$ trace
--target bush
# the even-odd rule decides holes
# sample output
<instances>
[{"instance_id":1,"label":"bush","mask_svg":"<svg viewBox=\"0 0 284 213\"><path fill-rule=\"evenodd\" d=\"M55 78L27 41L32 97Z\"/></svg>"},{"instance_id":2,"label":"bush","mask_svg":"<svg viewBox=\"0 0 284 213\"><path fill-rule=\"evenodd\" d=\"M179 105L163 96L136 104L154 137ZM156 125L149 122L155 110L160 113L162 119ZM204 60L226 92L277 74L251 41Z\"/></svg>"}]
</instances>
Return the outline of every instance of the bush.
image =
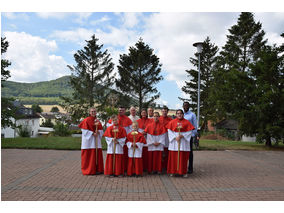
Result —
<instances>
[{"instance_id":1,"label":"bush","mask_svg":"<svg viewBox=\"0 0 284 213\"><path fill-rule=\"evenodd\" d=\"M59 122L58 122L54 125L53 129L54 127L54 132L52 133L56 136L70 136L71 134L70 129L69 131L69 126L66 124Z\"/></svg>"},{"instance_id":2,"label":"bush","mask_svg":"<svg viewBox=\"0 0 284 213\"><path fill-rule=\"evenodd\" d=\"M30 129L26 126L24 126L20 125L19 127L18 125L17 132L20 137L30 137L31 135Z\"/></svg>"},{"instance_id":3,"label":"bush","mask_svg":"<svg viewBox=\"0 0 284 213\"><path fill-rule=\"evenodd\" d=\"M222 136L223 137L227 138L231 140L235 140L236 138L234 132L230 131L226 129L217 129L216 133Z\"/></svg>"},{"instance_id":4,"label":"bush","mask_svg":"<svg viewBox=\"0 0 284 213\"><path fill-rule=\"evenodd\" d=\"M41 127L48 127L53 128L54 126L54 124L52 123L50 118L48 119L44 122L42 123Z\"/></svg>"}]
</instances>

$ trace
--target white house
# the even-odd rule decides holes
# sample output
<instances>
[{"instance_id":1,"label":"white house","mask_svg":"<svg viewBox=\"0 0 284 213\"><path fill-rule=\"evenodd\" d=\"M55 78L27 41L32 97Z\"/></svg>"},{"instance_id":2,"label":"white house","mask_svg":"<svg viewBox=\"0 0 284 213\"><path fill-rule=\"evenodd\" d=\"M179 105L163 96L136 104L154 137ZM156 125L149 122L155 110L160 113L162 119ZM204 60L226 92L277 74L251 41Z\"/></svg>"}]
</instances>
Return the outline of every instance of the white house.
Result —
<instances>
[{"instance_id":1,"label":"white house","mask_svg":"<svg viewBox=\"0 0 284 213\"><path fill-rule=\"evenodd\" d=\"M38 135L38 131L40 126L40 117L36 114L35 114L31 108L27 108L22 105L19 101L14 101L14 106L18 107L18 109L16 113L17 117L17 119L11 118L11 121L17 126L21 126L27 128L30 133L31 137L35 137ZM10 127L6 128L1 128L1 137L8 138L13 138L19 136L17 129L14 129Z\"/></svg>"}]
</instances>

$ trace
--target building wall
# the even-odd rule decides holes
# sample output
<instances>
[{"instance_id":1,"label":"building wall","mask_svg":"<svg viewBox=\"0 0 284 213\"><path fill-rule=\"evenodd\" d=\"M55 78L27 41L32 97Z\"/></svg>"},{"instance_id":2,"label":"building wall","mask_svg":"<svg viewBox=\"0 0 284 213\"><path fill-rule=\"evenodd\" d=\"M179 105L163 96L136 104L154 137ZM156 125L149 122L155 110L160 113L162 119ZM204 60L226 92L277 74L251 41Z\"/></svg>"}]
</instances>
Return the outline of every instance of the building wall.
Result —
<instances>
[{"instance_id":1,"label":"building wall","mask_svg":"<svg viewBox=\"0 0 284 213\"><path fill-rule=\"evenodd\" d=\"M19 125L26 126L27 126L30 131L31 135L31 137L37 137L38 135L38 131L40 126L39 125L40 119L38 118L34 118L30 119L20 119L16 121L16 125L19 126ZM13 138L19 136L16 130L15 130L10 127L9 128L1 129L1 135L4 135L4 138ZM14 123L14 119L10 119L13 121Z\"/></svg>"}]
</instances>

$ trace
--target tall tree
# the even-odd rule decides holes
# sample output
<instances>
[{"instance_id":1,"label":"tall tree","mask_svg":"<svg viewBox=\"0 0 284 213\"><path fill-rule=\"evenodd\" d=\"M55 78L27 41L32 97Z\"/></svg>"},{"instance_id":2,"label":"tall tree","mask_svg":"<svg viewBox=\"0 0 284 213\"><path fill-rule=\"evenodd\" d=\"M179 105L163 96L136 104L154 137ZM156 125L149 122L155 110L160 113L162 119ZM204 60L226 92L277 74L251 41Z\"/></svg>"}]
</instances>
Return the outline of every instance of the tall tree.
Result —
<instances>
[{"instance_id":1,"label":"tall tree","mask_svg":"<svg viewBox=\"0 0 284 213\"><path fill-rule=\"evenodd\" d=\"M72 97L62 97L64 102L60 105L70 113L74 121L78 121L82 117L88 115L88 108L95 105L99 111L103 109L107 102L107 97L111 91L110 88L114 82L114 75L111 74L115 65L110 61L112 60L107 50L103 50L103 45L98 45L98 39L93 35L90 40L86 40L86 45L83 49L79 50L74 54L74 58L77 64L73 66L68 65L68 66L72 73L70 83L74 90Z\"/></svg>"},{"instance_id":2,"label":"tall tree","mask_svg":"<svg viewBox=\"0 0 284 213\"><path fill-rule=\"evenodd\" d=\"M39 113L43 112L43 109L37 104L32 104L31 109L32 107L32 109L35 113Z\"/></svg>"},{"instance_id":3,"label":"tall tree","mask_svg":"<svg viewBox=\"0 0 284 213\"><path fill-rule=\"evenodd\" d=\"M257 140L261 142L265 141L266 146L271 146L272 137L277 140L284 139L284 52L283 43L282 47L271 46L267 46L260 54L259 60L251 65L251 75L254 80L254 86L250 93L254 96L253 100L253 104L249 105L247 110L242 111L240 126L240 130L244 133L250 135L257 135ZM281 37L284 37L283 33Z\"/></svg>"},{"instance_id":4,"label":"tall tree","mask_svg":"<svg viewBox=\"0 0 284 213\"><path fill-rule=\"evenodd\" d=\"M6 59L2 59L2 56L1 58L1 81L6 81L10 76L11 78L10 73L10 71L6 69L7 67L11 65L11 63ZM8 40L7 42L5 36L3 39L1 36L1 56L6 52L9 45ZM1 87L3 87L3 84L1 84Z\"/></svg>"},{"instance_id":5,"label":"tall tree","mask_svg":"<svg viewBox=\"0 0 284 213\"><path fill-rule=\"evenodd\" d=\"M153 52L154 50L149 47L149 45L145 44L141 37L134 47L129 47L129 53L127 54L120 55L120 58L118 67L118 71L120 78L116 80L116 85L119 90L125 93L136 100L139 107L139 113L143 107L147 107L155 101L158 97L159 99L160 94L155 86L155 85L164 78L160 74L162 65L159 63L159 59Z\"/></svg>"},{"instance_id":6,"label":"tall tree","mask_svg":"<svg viewBox=\"0 0 284 213\"><path fill-rule=\"evenodd\" d=\"M13 128L14 126L14 125L11 119L11 118L15 118L15 115L16 109L13 104L13 99L11 98L1 97L1 127L3 128L12 126ZM7 80L10 76L10 71L6 69L7 67L11 65L11 64L7 59L3 59L2 56L7 50L9 45L8 41L6 41L6 38L2 38L1 36L1 87L5 87L3 86L3 82Z\"/></svg>"},{"instance_id":7,"label":"tall tree","mask_svg":"<svg viewBox=\"0 0 284 213\"><path fill-rule=\"evenodd\" d=\"M218 47L210 42L210 38L208 36L203 43L203 49L200 55L200 114L201 120L205 129L207 129L207 122L211 115L215 105L211 106L208 98L210 89L210 86L213 79L213 72L216 61L216 55L218 51ZM194 111L197 111L198 91L198 53L196 53L194 58L191 57L189 61L197 69L186 70L187 76L190 81L185 81L185 86L182 87L182 91L188 95L189 95L190 99L178 98L184 101L189 101L191 109Z\"/></svg>"},{"instance_id":8,"label":"tall tree","mask_svg":"<svg viewBox=\"0 0 284 213\"><path fill-rule=\"evenodd\" d=\"M214 81L212 84L212 90L210 90L210 100L216 103L215 119L221 119L229 117L236 119L240 121L243 111L248 109L248 108L253 102L253 96L250 92L253 88L253 79L250 75L250 65L259 59L262 50L267 42L264 38L265 33L262 29L262 26L260 22L255 22L253 13L245 12L240 14L237 24L232 26L229 30L230 35L227 35L227 41L221 52L219 57L217 57L216 70L214 73Z\"/></svg>"}]
</instances>

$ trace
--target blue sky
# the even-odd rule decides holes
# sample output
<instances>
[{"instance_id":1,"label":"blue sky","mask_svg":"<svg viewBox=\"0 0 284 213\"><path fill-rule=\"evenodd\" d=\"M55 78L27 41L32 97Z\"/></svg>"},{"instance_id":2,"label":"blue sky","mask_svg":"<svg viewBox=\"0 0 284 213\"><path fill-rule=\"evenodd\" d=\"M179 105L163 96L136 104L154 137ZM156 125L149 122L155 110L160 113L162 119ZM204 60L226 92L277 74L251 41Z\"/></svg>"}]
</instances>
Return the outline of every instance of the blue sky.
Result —
<instances>
[{"instance_id":1,"label":"blue sky","mask_svg":"<svg viewBox=\"0 0 284 213\"><path fill-rule=\"evenodd\" d=\"M162 74L165 79L156 85L162 97L156 102L165 104L174 109L182 107L178 97L188 97L181 92L181 88L187 79L185 70L192 68L188 59L193 56L196 49L191 45L198 41L202 41L208 36L220 49L225 43L229 28L237 22L239 12L204 12L200 13L192 12L139 12L131 13L95 12L70 12L50 13L40 12L36 13L26 12L1 12L1 36L6 38L9 43L8 52L3 56L13 62L9 69L11 73L11 80L21 82L34 82L50 80L66 75L70 75L70 71L65 65L74 65L73 54L85 45L85 40L89 40L94 33L101 43L110 52L116 67L120 54L128 53L128 48L136 43L140 37L152 48L162 64ZM284 13L262 13L255 13L255 20L261 22L269 43L284 43L280 36L284 29Z\"/></svg>"}]
</instances>

